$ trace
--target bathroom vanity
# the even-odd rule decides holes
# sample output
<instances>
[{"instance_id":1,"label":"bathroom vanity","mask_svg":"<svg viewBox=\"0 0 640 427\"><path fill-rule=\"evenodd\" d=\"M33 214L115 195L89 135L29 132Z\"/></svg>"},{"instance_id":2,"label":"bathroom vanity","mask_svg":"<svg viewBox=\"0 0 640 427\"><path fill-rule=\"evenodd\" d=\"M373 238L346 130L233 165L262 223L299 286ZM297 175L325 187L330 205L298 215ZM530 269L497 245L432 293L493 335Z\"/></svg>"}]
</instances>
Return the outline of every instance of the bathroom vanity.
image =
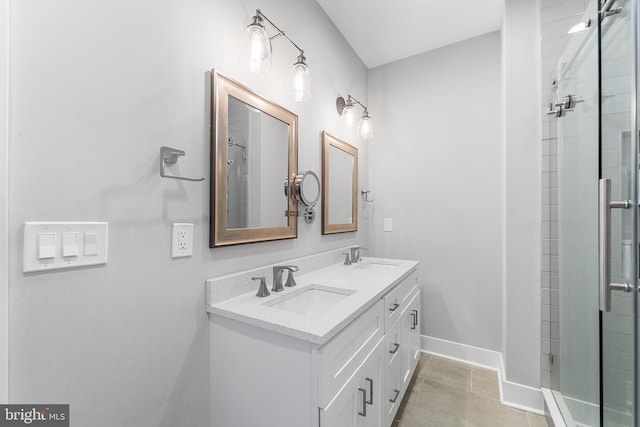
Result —
<instances>
[{"instance_id":1,"label":"bathroom vanity","mask_svg":"<svg viewBox=\"0 0 640 427\"><path fill-rule=\"evenodd\" d=\"M210 314L211 402L211 425L228 427L263 426L308 427L390 426L417 365L420 352L420 290L418 284L418 262L412 261L368 258L354 265L334 264L296 277L297 286L260 299L252 292L207 306Z\"/></svg>"}]
</instances>

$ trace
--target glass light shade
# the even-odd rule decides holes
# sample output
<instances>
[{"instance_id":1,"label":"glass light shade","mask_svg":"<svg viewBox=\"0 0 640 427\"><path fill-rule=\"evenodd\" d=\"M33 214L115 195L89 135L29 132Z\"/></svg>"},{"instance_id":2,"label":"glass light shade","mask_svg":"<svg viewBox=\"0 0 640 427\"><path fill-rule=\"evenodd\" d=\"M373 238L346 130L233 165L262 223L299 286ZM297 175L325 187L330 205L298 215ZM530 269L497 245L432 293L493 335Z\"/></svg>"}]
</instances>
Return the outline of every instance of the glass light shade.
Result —
<instances>
[{"instance_id":1,"label":"glass light shade","mask_svg":"<svg viewBox=\"0 0 640 427\"><path fill-rule=\"evenodd\" d=\"M342 112L342 115L344 118L348 127L352 128L354 124L354 116L355 108L353 104L346 104Z\"/></svg>"},{"instance_id":2,"label":"glass light shade","mask_svg":"<svg viewBox=\"0 0 640 427\"><path fill-rule=\"evenodd\" d=\"M240 57L240 61L243 65L248 66L250 72L255 73L259 73L268 72L271 68L271 42L264 26L254 22L248 26L245 32L245 45L244 50Z\"/></svg>"},{"instance_id":3,"label":"glass light shade","mask_svg":"<svg viewBox=\"0 0 640 427\"><path fill-rule=\"evenodd\" d=\"M374 135L373 124L371 119L366 111L365 111L362 116L360 120L359 127L359 134L362 140L367 140L372 139Z\"/></svg>"},{"instance_id":4,"label":"glass light shade","mask_svg":"<svg viewBox=\"0 0 640 427\"><path fill-rule=\"evenodd\" d=\"M299 58L298 62L295 63L289 74L286 91L287 96L298 102L308 101L311 97L310 73L307 64Z\"/></svg>"}]
</instances>

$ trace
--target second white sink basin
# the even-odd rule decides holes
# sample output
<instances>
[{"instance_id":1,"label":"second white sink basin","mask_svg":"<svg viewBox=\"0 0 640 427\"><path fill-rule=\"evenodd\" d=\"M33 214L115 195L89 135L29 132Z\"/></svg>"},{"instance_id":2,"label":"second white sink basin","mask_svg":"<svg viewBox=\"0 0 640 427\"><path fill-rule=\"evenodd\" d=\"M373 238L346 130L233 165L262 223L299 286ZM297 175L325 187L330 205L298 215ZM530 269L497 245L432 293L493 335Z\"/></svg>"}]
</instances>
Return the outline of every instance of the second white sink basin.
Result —
<instances>
[{"instance_id":1,"label":"second white sink basin","mask_svg":"<svg viewBox=\"0 0 640 427\"><path fill-rule=\"evenodd\" d=\"M268 302L264 303L265 306L305 316L315 316L323 313L337 303L345 299L354 293L354 290L336 288L317 284L312 284L301 288Z\"/></svg>"},{"instance_id":2,"label":"second white sink basin","mask_svg":"<svg viewBox=\"0 0 640 427\"><path fill-rule=\"evenodd\" d=\"M387 270L396 268L400 264L396 264L391 262L371 261L368 260L360 262L356 265L357 268L370 269L378 269Z\"/></svg>"}]
</instances>

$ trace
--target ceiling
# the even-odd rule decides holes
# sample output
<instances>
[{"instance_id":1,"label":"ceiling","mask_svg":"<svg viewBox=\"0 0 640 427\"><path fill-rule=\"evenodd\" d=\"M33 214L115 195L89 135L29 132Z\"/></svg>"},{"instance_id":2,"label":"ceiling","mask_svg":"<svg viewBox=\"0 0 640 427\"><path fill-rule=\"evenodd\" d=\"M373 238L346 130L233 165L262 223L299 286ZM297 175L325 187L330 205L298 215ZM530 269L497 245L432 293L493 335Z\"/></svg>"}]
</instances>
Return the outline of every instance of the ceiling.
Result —
<instances>
[{"instance_id":1,"label":"ceiling","mask_svg":"<svg viewBox=\"0 0 640 427\"><path fill-rule=\"evenodd\" d=\"M504 0L316 0L320 5L367 67L371 68L493 31L501 29Z\"/></svg>"}]
</instances>

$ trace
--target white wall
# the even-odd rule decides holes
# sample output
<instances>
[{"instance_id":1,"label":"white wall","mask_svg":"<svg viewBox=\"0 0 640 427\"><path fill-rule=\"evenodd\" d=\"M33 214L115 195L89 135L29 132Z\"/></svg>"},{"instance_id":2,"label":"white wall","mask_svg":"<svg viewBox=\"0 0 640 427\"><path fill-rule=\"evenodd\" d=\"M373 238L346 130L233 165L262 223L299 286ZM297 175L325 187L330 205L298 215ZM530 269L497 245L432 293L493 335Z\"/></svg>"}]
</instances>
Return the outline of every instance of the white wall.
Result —
<instances>
[{"instance_id":1,"label":"white wall","mask_svg":"<svg viewBox=\"0 0 640 427\"><path fill-rule=\"evenodd\" d=\"M376 124L376 138L370 142L370 188L375 201L371 221L371 253L378 256L417 259L421 262L421 280L423 288L423 334L433 337L495 351L501 351L502 329L502 214L503 160L501 102L501 57L500 34L495 32L369 70L369 110ZM393 218L393 233L383 232L383 218Z\"/></svg>"},{"instance_id":2,"label":"white wall","mask_svg":"<svg viewBox=\"0 0 640 427\"><path fill-rule=\"evenodd\" d=\"M540 272L541 205L540 196L541 181L540 118L540 72L539 1L521 0L507 0L505 4L503 31L504 118L504 235L504 332L503 355L505 359L506 380L538 388L540 383Z\"/></svg>"},{"instance_id":3,"label":"white wall","mask_svg":"<svg viewBox=\"0 0 640 427\"><path fill-rule=\"evenodd\" d=\"M7 264L8 244L7 216L8 210L7 192L8 188L8 127L9 117L8 113L9 53L8 49L9 35L9 0L0 0L0 22L3 29L0 33L0 101L0 150L0 403L7 402L8 398L8 280Z\"/></svg>"},{"instance_id":4,"label":"white wall","mask_svg":"<svg viewBox=\"0 0 640 427\"><path fill-rule=\"evenodd\" d=\"M311 226L299 220L299 239L215 249L208 249L209 181L194 183L159 178L159 149L163 144L186 150L177 167L186 176L209 176L210 70L211 66L299 114L299 169L321 171L321 133L324 129L360 148L361 186L368 187L367 146L350 137L335 111L335 97L352 93L366 102L367 70L313 0L227 1L223 0L153 1L22 0L11 3L10 198L9 202L10 402L71 403L72 425L111 426L205 426L209 424L208 319L205 309L204 282L207 278L353 244L369 245L367 218L361 218L360 232L321 237L320 220ZM109 265L43 274L22 274L23 221L98 220L109 221ZM237 59L244 28L258 6L304 49L312 72L314 96L309 104L299 105L284 98L283 83L298 52L284 40L273 41L274 63L270 74L254 76L241 69ZM195 223L194 256L186 259L170 259L171 222Z\"/></svg>"}]
</instances>

